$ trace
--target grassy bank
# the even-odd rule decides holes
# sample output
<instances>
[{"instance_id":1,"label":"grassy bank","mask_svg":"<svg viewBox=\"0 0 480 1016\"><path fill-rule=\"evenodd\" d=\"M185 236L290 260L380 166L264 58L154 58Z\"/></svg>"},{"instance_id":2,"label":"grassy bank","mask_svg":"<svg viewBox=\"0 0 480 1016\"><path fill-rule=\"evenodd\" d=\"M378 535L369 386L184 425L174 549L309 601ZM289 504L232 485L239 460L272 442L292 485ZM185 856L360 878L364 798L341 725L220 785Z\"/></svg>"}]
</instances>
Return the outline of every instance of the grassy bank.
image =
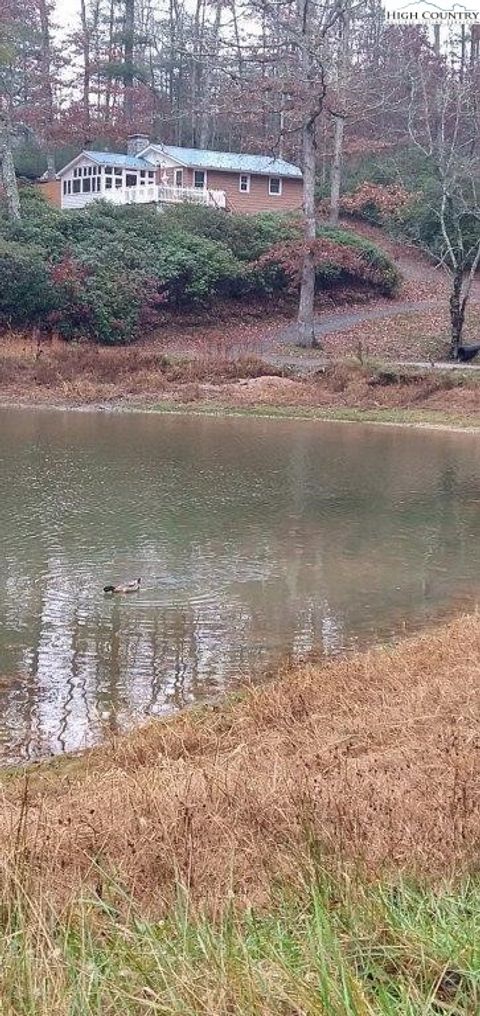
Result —
<instances>
[{"instance_id":1,"label":"grassy bank","mask_svg":"<svg viewBox=\"0 0 480 1016\"><path fill-rule=\"evenodd\" d=\"M2 969L2 1013L42 1016L109 1016L157 1013L166 1016L358 1016L478 1013L480 1002L478 915L480 907L480 879L471 878L460 885L444 883L437 889L403 879L371 885L354 877L331 876L312 858L294 887L278 881L263 909L236 910L234 906L212 919L190 910L187 896L180 893L177 903L164 921L147 920L133 905L123 917L108 898L85 897L59 919L51 912L39 914L39 904L20 893L5 915L0 950Z\"/></svg>"},{"instance_id":2,"label":"grassy bank","mask_svg":"<svg viewBox=\"0 0 480 1016\"><path fill-rule=\"evenodd\" d=\"M168 721L155 723L79 757L3 774L0 825L3 845L1 890L3 1006L4 1013L78 1014L101 1013L281 1014L477 1012L479 879L476 874L480 820L478 790L480 617L471 616L404 642L321 665L303 665L218 706L190 711Z\"/></svg>"},{"instance_id":3,"label":"grassy bank","mask_svg":"<svg viewBox=\"0 0 480 1016\"><path fill-rule=\"evenodd\" d=\"M254 343L243 351L212 332L195 354L169 351L154 342L130 348L109 349L51 341L37 344L26 337L12 335L0 343L0 397L3 402L29 405L115 408L208 413L241 413L302 418L439 426L475 427L480 425L480 374L472 369L435 371L377 361L334 360L306 373L301 368L276 366L263 360Z\"/></svg>"}]
</instances>

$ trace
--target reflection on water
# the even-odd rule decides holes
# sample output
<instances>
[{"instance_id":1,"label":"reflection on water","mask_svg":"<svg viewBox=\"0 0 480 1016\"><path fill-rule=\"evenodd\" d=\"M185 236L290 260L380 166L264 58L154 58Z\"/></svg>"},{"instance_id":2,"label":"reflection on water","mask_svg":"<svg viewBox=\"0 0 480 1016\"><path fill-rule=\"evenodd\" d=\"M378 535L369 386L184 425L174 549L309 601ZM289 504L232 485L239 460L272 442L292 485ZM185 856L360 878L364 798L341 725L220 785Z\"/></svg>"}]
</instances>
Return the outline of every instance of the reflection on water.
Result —
<instances>
[{"instance_id":1,"label":"reflection on water","mask_svg":"<svg viewBox=\"0 0 480 1016\"><path fill-rule=\"evenodd\" d=\"M312 652L332 653L438 616L457 604L474 602L480 583L480 449L475 436L300 422L15 410L0 411L0 750L4 760L28 758L85 745L146 715L175 709L227 687L287 654L296 657ZM102 584L142 575L142 592L124 599L103 597Z\"/></svg>"}]
</instances>

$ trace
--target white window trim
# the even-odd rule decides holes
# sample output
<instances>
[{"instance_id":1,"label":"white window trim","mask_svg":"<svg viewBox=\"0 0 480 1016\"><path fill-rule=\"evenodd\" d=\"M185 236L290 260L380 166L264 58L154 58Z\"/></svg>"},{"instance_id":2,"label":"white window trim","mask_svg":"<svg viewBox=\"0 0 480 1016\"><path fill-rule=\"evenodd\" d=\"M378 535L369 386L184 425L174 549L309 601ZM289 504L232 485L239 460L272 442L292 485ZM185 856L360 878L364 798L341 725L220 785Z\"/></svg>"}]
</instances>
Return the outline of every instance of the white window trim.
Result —
<instances>
[{"instance_id":1,"label":"white window trim","mask_svg":"<svg viewBox=\"0 0 480 1016\"><path fill-rule=\"evenodd\" d=\"M282 178L278 176L269 177L269 196L279 197L282 196L283 182ZM271 187L271 183L272 179L279 180L279 190L272 192Z\"/></svg>"},{"instance_id":2,"label":"white window trim","mask_svg":"<svg viewBox=\"0 0 480 1016\"><path fill-rule=\"evenodd\" d=\"M208 189L208 181L207 172L206 170L198 169L193 169L193 187L196 189L204 189L204 190ZM197 187L199 188L196 187L195 182L195 175L198 171L198 173L203 173L204 175L204 181L203 188Z\"/></svg>"},{"instance_id":3,"label":"white window trim","mask_svg":"<svg viewBox=\"0 0 480 1016\"><path fill-rule=\"evenodd\" d=\"M183 168L175 168L174 166L174 186L176 187L183 188L184 184L183 183L183 172L184 174ZM177 181L177 175L181 173L181 181L179 184Z\"/></svg>"},{"instance_id":4,"label":"white window trim","mask_svg":"<svg viewBox=\"0 0 480 1016\"><path fill-rule=\"evenodd\" d=\"M251 179L251 175L246 173L239 173L239 193L249 194L250 192ZM247 188L243 190L241 185L244 178L247 180Z\"/></svg>"}]
</instances>

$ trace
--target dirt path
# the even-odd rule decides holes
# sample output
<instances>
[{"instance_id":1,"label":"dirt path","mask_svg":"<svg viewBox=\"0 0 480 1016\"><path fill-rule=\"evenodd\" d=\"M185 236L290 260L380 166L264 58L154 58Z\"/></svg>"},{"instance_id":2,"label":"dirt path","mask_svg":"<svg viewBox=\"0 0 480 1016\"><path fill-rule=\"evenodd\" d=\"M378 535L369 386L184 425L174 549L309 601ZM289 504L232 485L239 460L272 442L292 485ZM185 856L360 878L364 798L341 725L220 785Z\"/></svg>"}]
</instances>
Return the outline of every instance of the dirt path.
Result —
<instances>
[{"instance_id":1,"label":"dirt path","mask_svg":"<svg viewBox=\"0 0 480 1016\"><path fill-rule=\"evenodd\" d=\"M399 300L389 301L375 307L367 306L354 310L347 309L330 314L319 316L315 323L315 334L318 341L328 335L349 330L357 324L384 318L389 318L402 314L415 314L421 311L429 310L437 305L437 300L427 299L414 302L406 300ZM280 333L282 342L294 342L296 333L296 325L293 321Z\"/></svg>"},{"instance_id":2,"label":"dirt path","mask_svg":"<svg viewBox=\"0 0 480 1016\"><path fill-rule=\"evenodd\" d=\"M386 298L367 303L349 305L334 311L319 314L315 323L315 336L323 348L317 352L303 351L295 347L295 321L274 329L262 344L261 357L276 367L291 366L306 372L317 369L334 357L356 354L360 345L365 353L399 363L429 367L435 361L445 359L448 345L448 314L449 280L446 274L438 269L420 252L385 236L382 230L362 223L342 223L343 228L353 230L371 240L394 261L403 278L398 296L393 299ZM465 333L466 341L477 341L480 333L480 278L475 283L470 297L469 318Z\"/></svg>"}]
</instances>

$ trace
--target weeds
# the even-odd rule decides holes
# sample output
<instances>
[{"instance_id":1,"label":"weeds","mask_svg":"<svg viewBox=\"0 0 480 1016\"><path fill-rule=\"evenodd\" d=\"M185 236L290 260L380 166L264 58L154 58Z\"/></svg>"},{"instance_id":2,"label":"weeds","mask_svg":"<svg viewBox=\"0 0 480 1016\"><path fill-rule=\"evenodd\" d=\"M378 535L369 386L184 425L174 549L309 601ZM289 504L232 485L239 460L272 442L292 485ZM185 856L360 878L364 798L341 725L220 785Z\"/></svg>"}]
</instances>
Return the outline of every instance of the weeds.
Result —
<instances>
[{"instance_id":1,"label":"weeds","mask_svg":"<svg viewBox=\"0 0 480 1016\"><path fill-rule=\"evenodd\" d=\"M115 883L110 883L105 901L86 894L60 913L18 891L4 919L0 948L2 971L2 1012L7 1016L35 1013L39 1016L77 1016L158 1013L168 1016L301 1016L351 1016L432 1013L476 1013L480 1002L480 955L478 947L480 880L468 879L461 885L444 883L436 889L404 879L370 884L356 875L329 874L310 862L294 883L277 882L262 909L227 905L217 917L192 909L188 894L179 888L177 898L165 920L147 920Z\"/></svg>"},{"instance_id":2,"label":"weeds","mask_svg":"<svg viewBox=\"0 0 480 1016\"><path fill-rule=\"evenodd\" d=\"M6 390L10 386L19 390L52 392L68 397L75 401L95 401L99 399L162 391L170 385L207 381L212 383L282 373L262 361L260 357L246 348L242 351L225 337L220 336L210 345L203 343L194 358L180 355L170 356L152 346L121 348L105 348L84 344L68 344L58 341L46 341L38 347L28 340L2 339L0 346L0 385Z\"/></svg>"},{"instance_id":3,"label":"weeds","mask_svg":"<svg viewBox=\"0 0 480 1016\"><path fill-rule=\"evenodd\" d=\"M475 857L480 834L480 812L476 771L478 749L480 621L474 616L388 649L289 671L267 686L248 690L240 700L211 709L188 712L164 723L153 723L64 767L44 765L30 770L27 796L20 775L4 777L0 817L0 835L6 844L21 822L22 835L10 860L16 869L21 861L29 870L32 893L42 886L56 904L68 902L84 885L97 886L97 867L114 876L150 912L163 914L171 904L173 888L179 881L188 887L193 905L215 908L231 894L253 903L262 901L273 878L294 876L303 857L305 841L322 844L322 855L347 863L360 860L372 874L388 866L438 874L468 869Z\"/></svg>"},{"instance_id":4,"label":"weeds","mask_svg":"<svg viewBox=\"0 0 480 1016\"><path fill-rule=\"evenodd\" d=\"M197 709L146 727L86 754L3 774L0 827L4 847L0 868L0 965L2 972L2 1015L75 1016L157 1013L173 1016L406 1016L477 1013L480 1005L480 881L477 858L480 824L478 785L480 618L475 615L389 648L287 671L271 684L250 689L222 705Z\"/></svg>"}]
</instances>

